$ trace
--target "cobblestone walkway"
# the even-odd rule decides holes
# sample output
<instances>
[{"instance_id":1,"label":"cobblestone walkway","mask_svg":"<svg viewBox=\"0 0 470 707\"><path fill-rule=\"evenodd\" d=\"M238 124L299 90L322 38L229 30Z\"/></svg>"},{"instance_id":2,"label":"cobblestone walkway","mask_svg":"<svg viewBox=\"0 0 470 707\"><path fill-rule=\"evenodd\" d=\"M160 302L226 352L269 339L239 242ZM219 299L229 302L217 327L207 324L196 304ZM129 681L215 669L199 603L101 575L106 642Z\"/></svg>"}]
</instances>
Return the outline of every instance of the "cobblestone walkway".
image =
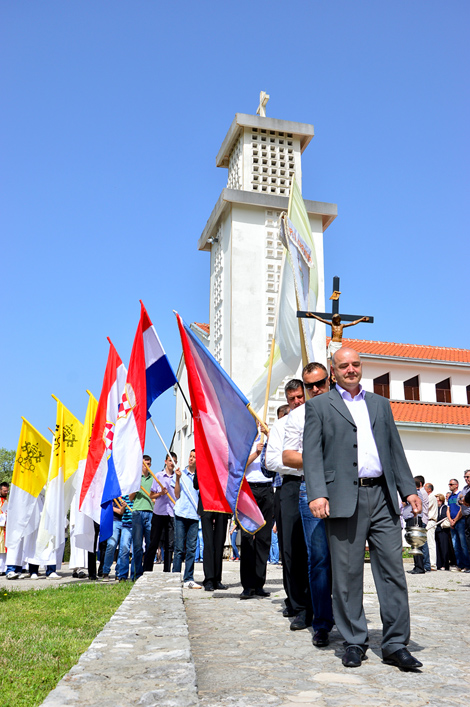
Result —
<instances>
[{"instance_id":1,"label":"cobblestone walkway","mask_svg":"<svg viewBox=\"0 0 470 707\"><path fill-rule=\"evenodd\" d=\"M307 630L291 632L288 619L282 617L283 597L281 573L277 567L268 567L267 589L272 592L270 598L239 601L238 563L224 564L224 582L229 585L229 591L207 592L183 590L192 654L196 667L199 700L203 707L297 707L330 707L412 705L416 707L427 705L453 706L470 704L470 670L468 666L470 651L466 604L470 598L470 574L434 572L423 575L407 575L412 619L412 639L409 649L425 664L420 672L406 673L382 663L380 650L381 626L378 605L370 569L367 564L365 579L365 607L370 629L370 648L367 659L359 669L347 669L341 665L342 640L334 628L329 648L317 649L311 644L312 632Z\"/></svg>"}]
</instances>

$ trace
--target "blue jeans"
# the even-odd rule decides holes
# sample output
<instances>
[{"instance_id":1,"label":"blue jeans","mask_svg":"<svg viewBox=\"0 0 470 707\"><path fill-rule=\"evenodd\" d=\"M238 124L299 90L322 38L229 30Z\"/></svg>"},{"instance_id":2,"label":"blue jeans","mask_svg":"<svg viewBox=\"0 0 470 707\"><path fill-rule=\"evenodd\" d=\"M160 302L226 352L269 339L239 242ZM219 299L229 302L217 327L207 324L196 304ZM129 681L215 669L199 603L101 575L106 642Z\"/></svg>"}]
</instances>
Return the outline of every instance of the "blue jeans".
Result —
<instances>
[{"instance_id":1,"label":"blue jeans","mask_svg":"<svg viewBox=\"0 0 470 707\"><path fill-rule=\"evenodd\" d=\"M151 528L153 511L137 511L132 512L132 538L133 546L134 568L133 579L138 579L143 573L143 540L144 538L147 550L150 545Z\"/></svg>"},{"instance_id":2,"label":"blue jeans","mask_svg":"<svg viewBox=\"0 0 470 707\"><path fill-rule=\"evenodd\" d=\"M119 580L128 578L129 570L129 561L130 549L132 541L132 528L130 524L123 524L121 530L119 554L116 570L116 574L119 567L119 572L117 575ZM131 577L134 577L134 556L131 565Z\"/></svg>"},{"instance_id":3,"label":"blue jeans","mask_svg":"<svg viewBox=\"0 0 470 707\"><path fill-rule=\"evenodd\" d=\"M231 533L230 537L232 549L232 554L234 559L239 559L240 557L238 549L236 542L238 532L238 528Z\"/></svg>"},{"instance_id":4,"label":"blue jeans","mask_svg":"<svg viewBox=\"0 0 470 707\"><path fill-rule=\"evenodd\" d=\"M103 575L109 575L109 574L114 558L115 551L120 541L122 524L122 520L116 520L114 517L113 522L113 534L108 540L103 565ZM119 573L119 558L115 570L116 577Z\"/></svg>"},{"instance_id":5,"label":"blue jeans","mask_svg":"<svg viewBox=\"0 0 470 707\"><path fill-rule=\"evenodd\" d=\"M313 516L308 506L305 482L300 485L299 504L299 509L302 521L308 557L308 573L314 618L312 624L315 631L321 629L331 630L334 624L331 593L331 573L330 556L324 521Z\"/></svg>"},{"instance_id":6,"label":"blue jeans","mask_svg":"<svg viewBox=\"0 0 470 707\"><path fill-rule=\"evenodd\" d=\"M451 536L457 563L457 566L461 569L470 568L470 562L465 535L465 519L461 518L451 530Z\"/></svg>"},{"instance_id":7,"label":"blue jeans","mask_svg":"<svg viewBox=\"0 0 470 707\"><path fill-rule=\"evenodd\" d=\"M185 567L183 582L194 581L194 568L195 556L198 534L198 520L181 517L175 515L174 519L175 527L175 547L172 572L177 573L181 572L182 562L185 548L186 546Z\"/></svg>"},{"instance_id":8,"label":"blue jeans","mask_svg":"<svg viewBox=\"0 0 470 707\"><path fill-rule=\"evenodd\" d=\"M279 564L279 552L278 535L272 529L271 538L271 544L269 562L273 564Z\"/></svg>"},{"instance_id":9,"label":"blue jeans","mask_svg":"<svg viewBox=\"0 0 470 707\"><path fill-rule=\"evenodd\" d=\"M197 562L202 562L203 560L203 554L204 546L202 529L201 525L201 521L199 521L198 526L198 531L197 546L195 560Z\"/></svg>"}]
</instances>

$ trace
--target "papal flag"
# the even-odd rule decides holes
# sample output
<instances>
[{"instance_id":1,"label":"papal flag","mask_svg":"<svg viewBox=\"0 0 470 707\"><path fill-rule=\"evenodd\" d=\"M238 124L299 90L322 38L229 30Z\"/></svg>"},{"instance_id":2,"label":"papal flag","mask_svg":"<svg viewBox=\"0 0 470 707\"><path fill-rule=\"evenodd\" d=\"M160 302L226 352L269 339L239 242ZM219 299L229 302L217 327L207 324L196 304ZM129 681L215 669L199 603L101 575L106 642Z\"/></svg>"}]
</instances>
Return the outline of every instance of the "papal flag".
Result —
<instances>
[{"instance_id":1,"label":"papal flag","mask_svg":"<svg viewBox=\"0 0 470 707\"><path fill-rule=\"evenodd\" d=\"M47 483L44 506L40 523L36 547L36 551L39 555L44 550L52 539L52 549L57 550L65 541L65 534L66 514L69 508L75 489L75 475L78 469L83 431L83 424L54 396L57 401L57 414L53 445Z\"/></svg>"},{"instance_id":2,"label":"papal flag","mask_svg":"<svg viewBox=\"0 0 470 707\"><path fill-rule=\"evenodd\" d=\"M285 246L289 246L286 253L279 290L275 337L274 353L269 394L272 395L285 378L294 376L302 361L301 330L304 341L307 358L319 359L313 354L312 341L315 329L315 320L298 320L296 311L300 308L315 311L318 295L318 269L315 248L308 216L300 189L293 177L290 196L288 217L282 225ZM246 394L256 412L263 409L268 379L269 359L265 364L265 369Z\"/></svg>"},{"instance_id":3,"label":"papal flag","mask_svg":"<svg viewBox=\"0 0 470 707\"><path fill-rule=\"evenodd\" d=\"M9 501L9 509L6 533L6 546L11 549L17 546L21 539L29 535L36 530L39 524L40 511L38 507L38 498L47 480L51 454L51 444L23 417L23 421L15 459Z\"/></svg>"},{"instance_id":4,"label":"papal flag","mask_svg":"<svg viewBox=\"0 0 470 707\"><path fill-rule=\"evenodd\" d=\"M73 477L74 481L73 483L75 491L72 501L74 508L74 534L76 546L93 552L94 547L94 523L92 518L84 513L79 511L79 505L80 495L86 464L92 433L98 406L98 402L88 389L89 399L82 435L77 473Z\"/></svg>"}]
</instances>

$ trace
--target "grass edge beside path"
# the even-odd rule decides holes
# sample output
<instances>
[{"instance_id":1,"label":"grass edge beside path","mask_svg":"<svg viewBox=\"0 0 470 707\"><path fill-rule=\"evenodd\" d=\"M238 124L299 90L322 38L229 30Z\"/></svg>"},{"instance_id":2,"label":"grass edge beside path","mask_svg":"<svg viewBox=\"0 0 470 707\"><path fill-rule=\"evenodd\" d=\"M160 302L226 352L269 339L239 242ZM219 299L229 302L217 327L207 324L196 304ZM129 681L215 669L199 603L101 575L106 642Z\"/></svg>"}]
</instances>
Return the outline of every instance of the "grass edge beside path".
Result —
<instances>
[{"instance_id":1,"label":"grass edge beside path","mask_svg":"<svg viewBox=\"0 0 470 707\"><path fill-rule=\"evenodd\" d=\"M35 707L41 704L49 693L77 661L115 612L129 593L133 585L129 582L110 584L66 584L48 589L20 591L1 588L0 593L2 649L0 653L0 691L2 707Z\"/></svg>"}]
</instances>

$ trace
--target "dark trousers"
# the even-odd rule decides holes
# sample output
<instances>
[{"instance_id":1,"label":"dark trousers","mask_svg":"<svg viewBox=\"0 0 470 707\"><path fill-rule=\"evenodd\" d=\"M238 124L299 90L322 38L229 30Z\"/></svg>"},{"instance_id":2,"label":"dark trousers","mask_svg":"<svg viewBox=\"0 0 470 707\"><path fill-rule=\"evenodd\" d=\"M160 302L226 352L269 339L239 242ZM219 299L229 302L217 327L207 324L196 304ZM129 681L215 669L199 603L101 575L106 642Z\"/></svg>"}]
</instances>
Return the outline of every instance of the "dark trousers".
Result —
<instances>
[{"instance_id":1,"label":"dark trousers","mask_svg":"<svg viewBox=\"0 0 470 707\"><path fill-rule=\"evenodd\" d=\"M284 476L280 494L280 502L282 518L283 556L283 565L285 588L289 604L296 613L306 610L311 616L312 612L308 574L308 559L303 527L299 506L299 498L301 481L300 477L290 476Z\"/></svg>"},{"instance_id":2,"label":"dark trousers","mask_svg":"<svg viewBox=\"0 0 470 707\"><path fill-rule=\"evenodd\" d=\"M400 517L396 514L381 485L370 487L359 487L358 492L358 502L354 514L348 518L328 518L325 522L330 549L333 583L333 610L337 628L348 645L359 646L364 652L368 646L368 626L363 606L364 548L368 540L371 567L379 600L381 618L383 626L382 653L384 658L407 645L410 637L410 622L407 587L402 560L402 540Z\"/></svg>"},{"instance_id":3,"label":"dark trousers","mask_svg":"<svg viewBox=\"0 0 470 707\"><path fill-rule=\"evenodd\" d=\"M166 515L165 516L153 514L152 518L150 542L148 550L146 549L143 568L144 572L153 571L153 567L156 554L159 544L163 538L164 559L163 572L170 572L172 560L174 544L174 518L170 516Z\"/></svg>"},{"instance_id":4,"label":"dark trousers","mask_svg":"<svg viewBox=\"0 0 470 707\"><path fill-rule=\"evenodd\" d=\"M450 537L450 530L446 528L442 528L438 526L435 533L437 560L437 568L439 569L443 567L445 570L449 570L450 564L450 555L449 551L451 542Z\"/></svg>"},{"instance_id":5,"label":"dark trousers","mask_svg":"<svg viewBox=\"0 0 470 707\"><path fill-rule=\"evenodd\" d=\"M107 541L104 541L98 544L98 539L99 535L100 525L94 521L94 528L95 532L94 539L94 552L88 552L88 574L90 579L97 579L96 562L96 551L98 545L100 556L100 560L98 572L98 575L101 575L107 546Z\"/></svg>"},{"instance_id":6,"label":"dark trousers","mask_svg":"<svg viewBox=\"0 0 470 707\"><path fill-rule=\"evenodd\" d=\"M290 601L287 595L287 591L286 572L284 560L283 540L282 527L282 518L280 496L281 498L281 487L276 487L274 490L274 516L276 524L278 540L280 561L282 564L283 586L286 593L285 605L290 609Z\"/></svg>"},{"instance_id":7,"label":"dark trousers","mask_svg":"<svg viewBox=\"0 0 470 707\"><path fill-rule=\"evenodd\" d=\"M223 561L223 553L228 521L230 515L222 513L207 511L203 511L201 515L201 521L203 536L204 548L203 557L204 585L211 583L215 586L221 582Z\"/></svg>"},{"instance_id":8,"label":"dark trousers","mask_svg":"<svg viewBox=\"0 0 470 707\"><path fill-rule=\"evenodd\" d=\"M467 545L467 550L470 557L470 515L466 515L465 517L464 515L465 527L465 537Z\"/></svg>"},{"instance_id":9,"label":"dark trousers","mask_svg":"<svg viewBox=\"0 0 470 707\"><path fill-rule=\"evenodd\" d=\"M253 495L266 522L264 526L253 535L241 529L241 548L240 571L241 583L244 589L258 589L264 586L266 579L266 570L271 544L271 534L273 522L273 512L274 492L271 484L263 484L250 484Z\"/></svg>"}]
</instances>

